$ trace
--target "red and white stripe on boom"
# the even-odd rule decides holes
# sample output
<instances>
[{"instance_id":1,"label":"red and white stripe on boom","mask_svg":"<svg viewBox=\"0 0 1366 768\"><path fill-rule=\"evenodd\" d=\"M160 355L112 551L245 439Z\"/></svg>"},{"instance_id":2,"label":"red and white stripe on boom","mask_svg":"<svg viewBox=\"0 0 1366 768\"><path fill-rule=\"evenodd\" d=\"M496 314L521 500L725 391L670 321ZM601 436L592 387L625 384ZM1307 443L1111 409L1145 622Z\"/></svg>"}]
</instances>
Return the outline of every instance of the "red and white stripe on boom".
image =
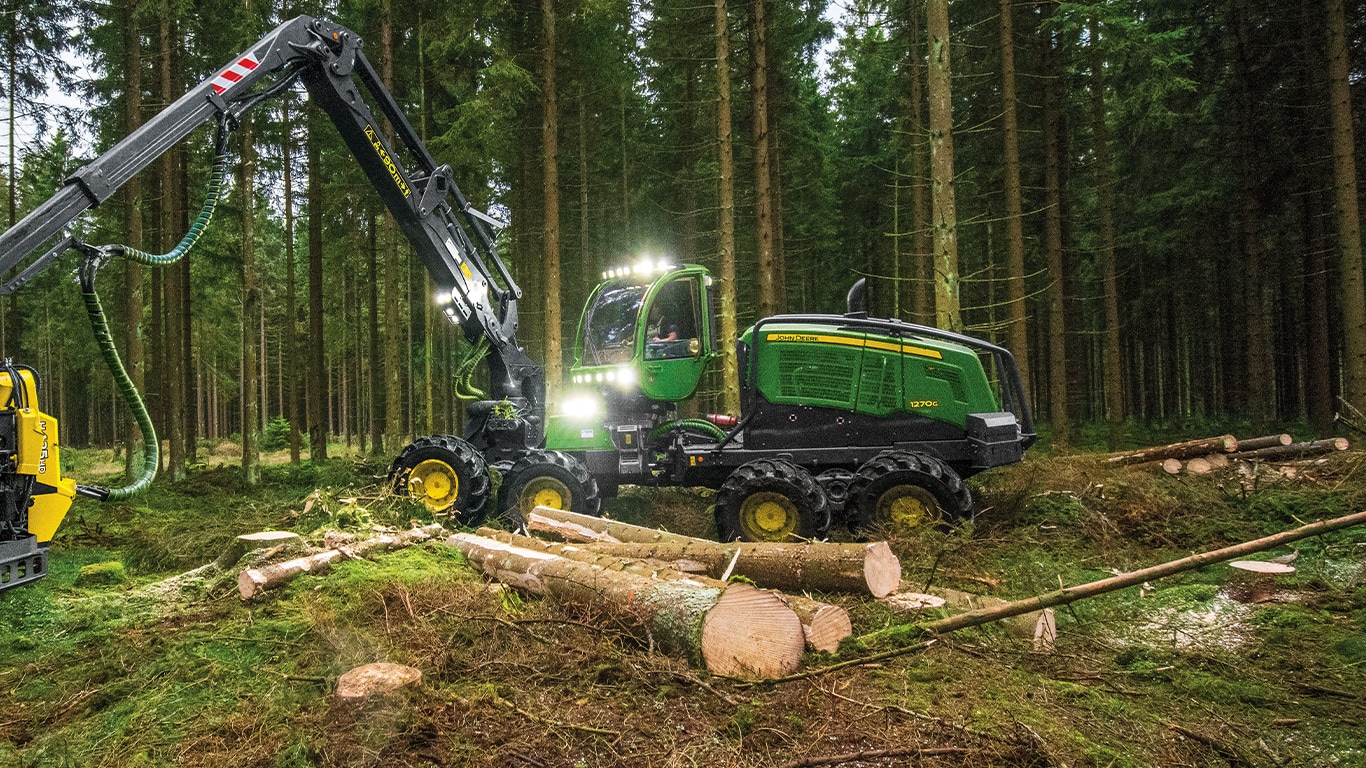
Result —
<instances>
[{"instance_id":1,"label":"red and white stripe on boom","mask_svg":"<svg viewBox=\"0 0 1366 768\"><path fill-rule=\"evenodd\" d=\"M230 87L256 68L259 64L258 60L249 53L212 80L211 85L216 94L222 94Z\"/></svg>"}]
</instances>

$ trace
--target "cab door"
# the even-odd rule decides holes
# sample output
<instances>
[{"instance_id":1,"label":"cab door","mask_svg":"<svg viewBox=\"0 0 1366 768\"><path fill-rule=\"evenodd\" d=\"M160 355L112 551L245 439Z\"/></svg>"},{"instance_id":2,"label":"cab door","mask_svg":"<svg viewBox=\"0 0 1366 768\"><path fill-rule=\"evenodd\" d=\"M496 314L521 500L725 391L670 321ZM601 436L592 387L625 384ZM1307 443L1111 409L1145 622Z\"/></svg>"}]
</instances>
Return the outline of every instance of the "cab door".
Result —
<instances>
[{"instance_id":1,"label":"cab door","mask_svg":"<svg viewBox=\"0 0 1366 768\"><path fill-rule=\"evenodd\" d=\"M643 393L652 400L674 402L687 399L695 393L707 364L714 356L711 340L705 273L684 271L663 277L652 289L643 312L637 345L641 352L641 388Z\"/></svg>"}]
</instances>

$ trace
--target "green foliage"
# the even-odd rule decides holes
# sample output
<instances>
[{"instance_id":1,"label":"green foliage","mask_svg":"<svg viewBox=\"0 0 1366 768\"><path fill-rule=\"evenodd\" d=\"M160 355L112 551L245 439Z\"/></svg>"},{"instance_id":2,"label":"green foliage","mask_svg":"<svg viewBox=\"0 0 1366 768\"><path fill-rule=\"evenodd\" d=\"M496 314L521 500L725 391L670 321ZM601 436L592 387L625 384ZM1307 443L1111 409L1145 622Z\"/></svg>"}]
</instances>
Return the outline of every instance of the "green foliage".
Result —
<instances>
[{"instance_id":1,"label":"green foliage","mask_svg":"<svg viewBox=\"0 0 1366 768\"><path fill-rule=\"evenodd\" d=\"M260 440L260 448L264 451L278 451L288 447L291 430L290 422L282 416L277 416L267 423Z\"/></svg>"},{"instance_id":2,"label":"green foliage","mask_svg":"<svg viewBox=\"0 0 1366 768\"><path fill-rule=\"evenodd\" d=\"M127 580L126 568L122 562L112 561L85 565L80 568L75 583L78 586L104 585L121 583Z\"/></svg>"}]
</instances>

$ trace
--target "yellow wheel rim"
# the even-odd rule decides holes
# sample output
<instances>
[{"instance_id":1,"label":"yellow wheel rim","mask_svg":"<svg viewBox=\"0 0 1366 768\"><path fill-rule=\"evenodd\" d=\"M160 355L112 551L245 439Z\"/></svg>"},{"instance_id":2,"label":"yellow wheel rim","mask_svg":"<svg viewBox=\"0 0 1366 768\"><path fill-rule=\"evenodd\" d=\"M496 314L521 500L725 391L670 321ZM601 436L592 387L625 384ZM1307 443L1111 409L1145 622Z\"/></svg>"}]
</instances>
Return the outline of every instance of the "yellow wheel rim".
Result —
<instances>
[{"instance_id":1,"label":"yellow wheel rim","mask_svg":"<svg viewBox=\"0 0 1366 768\"><path fill-rule=\"evenodd\" d=\"M774 492L759 492L750 495L742 502L740 512L740 528L746 539L758 541L786 541L797 531L800 523L800 514L794 502L784 495Z\"/></svg>"},{"instance_id":2,"label":"yellow wheel rim","mask_svg":"<svg viewBox=\"0 0 1366 768\"><path fill-rule=\"evenodd\" d=\"M446 462L436 459L428 459L417 464L409 473L407 487L409 497L415 501L419 501L435 512L443 511L453 505L459 492L459 478L454 469Z\"/></svg>"},{"instance_id":3,"label":"yellow wheel rim","mask_svg":"<svg viewBox=\"0 0 1366 768\"><path fill-rule=\"evenodd\" d=\"M573 495L569 488L561 481L555 478L546 476L534 478L525 485L519 497L519 506L524 516L529 514L538 506L544 506L569 511L573 503Z\"/></svg>"},{"instance_id":4,"label":"yellow wheel rim","mask_svg":"<svg viewBox=\"0 0 1366 768\"><path fill-rule=\"evenodd\" d=\"M921 487L909 485L900 485L887 490L878 500L876 508L876 521L894 531L909 531L938 523L941 517L941 509L933 494Z\"/></svg>"}]
</instances>

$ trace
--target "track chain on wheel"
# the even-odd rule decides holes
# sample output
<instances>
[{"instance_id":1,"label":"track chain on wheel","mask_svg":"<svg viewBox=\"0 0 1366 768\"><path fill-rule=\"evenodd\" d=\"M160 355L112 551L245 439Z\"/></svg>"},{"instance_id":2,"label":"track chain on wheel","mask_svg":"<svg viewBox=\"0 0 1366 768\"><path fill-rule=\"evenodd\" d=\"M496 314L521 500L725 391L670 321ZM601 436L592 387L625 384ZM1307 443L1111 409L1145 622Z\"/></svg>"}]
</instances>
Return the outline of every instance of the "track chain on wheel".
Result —
<instances>
[{"instance_id":1,"label":"track chain on wheel","mask_svg":"<svg viewBox=\"0 0 1366 768\"><path fill-rule=\"evenodd\" d=\"M597 517L601 514L601 498L597 482L578 459L565 452L537 449L530 449L516 456L504 474L499 503L500 513L511 522L518 525L522 524L526 514L539 504Z\"/></svg>"},{"instance_id":2,"label":"track chain on wheel","mask_svg":"<svg viewBox=\"0 0 1366 768\"><path fill-rule=\"evenodd\" d=\"M719 540L783 541L817 538L828 530L830 519L828 503L824 489L807 470L789 461L778 459L760 459L743 464L730 475L717 493L715 513Z\"/></svg>"},{"instance_id":3,"label":"track chain on wheel","mask_svg":"<svg viewBox=\"0 0 1366 768\"><path fill-rule=\"evenodd\" d=\"M391 464L388 479L397 494L408 496L423 503L435 513L453 509L456 522L466 526L477 525L485 519L490 495L490 481L484 457L463 439L449 435L434 435L417 439L406 447ZM426 478L421 487L415 483ZM442 484L450 486L448 490Z\"/></svg>"},{"instance_id":4,"label":"track chain on wheel","mask_svg":"<svg viewBox=\"0 0 1366 768\"><path fill-rule=\"evenodd\" d=\"M947 526L972 519L974 510L970 492L960 476L942 460L925 454L905 451L884 451L861 466L850 484L846 504L846 517L852 530L866 533L881 527L909 529L926 525Z\"/></svg>"}]
</instances>

